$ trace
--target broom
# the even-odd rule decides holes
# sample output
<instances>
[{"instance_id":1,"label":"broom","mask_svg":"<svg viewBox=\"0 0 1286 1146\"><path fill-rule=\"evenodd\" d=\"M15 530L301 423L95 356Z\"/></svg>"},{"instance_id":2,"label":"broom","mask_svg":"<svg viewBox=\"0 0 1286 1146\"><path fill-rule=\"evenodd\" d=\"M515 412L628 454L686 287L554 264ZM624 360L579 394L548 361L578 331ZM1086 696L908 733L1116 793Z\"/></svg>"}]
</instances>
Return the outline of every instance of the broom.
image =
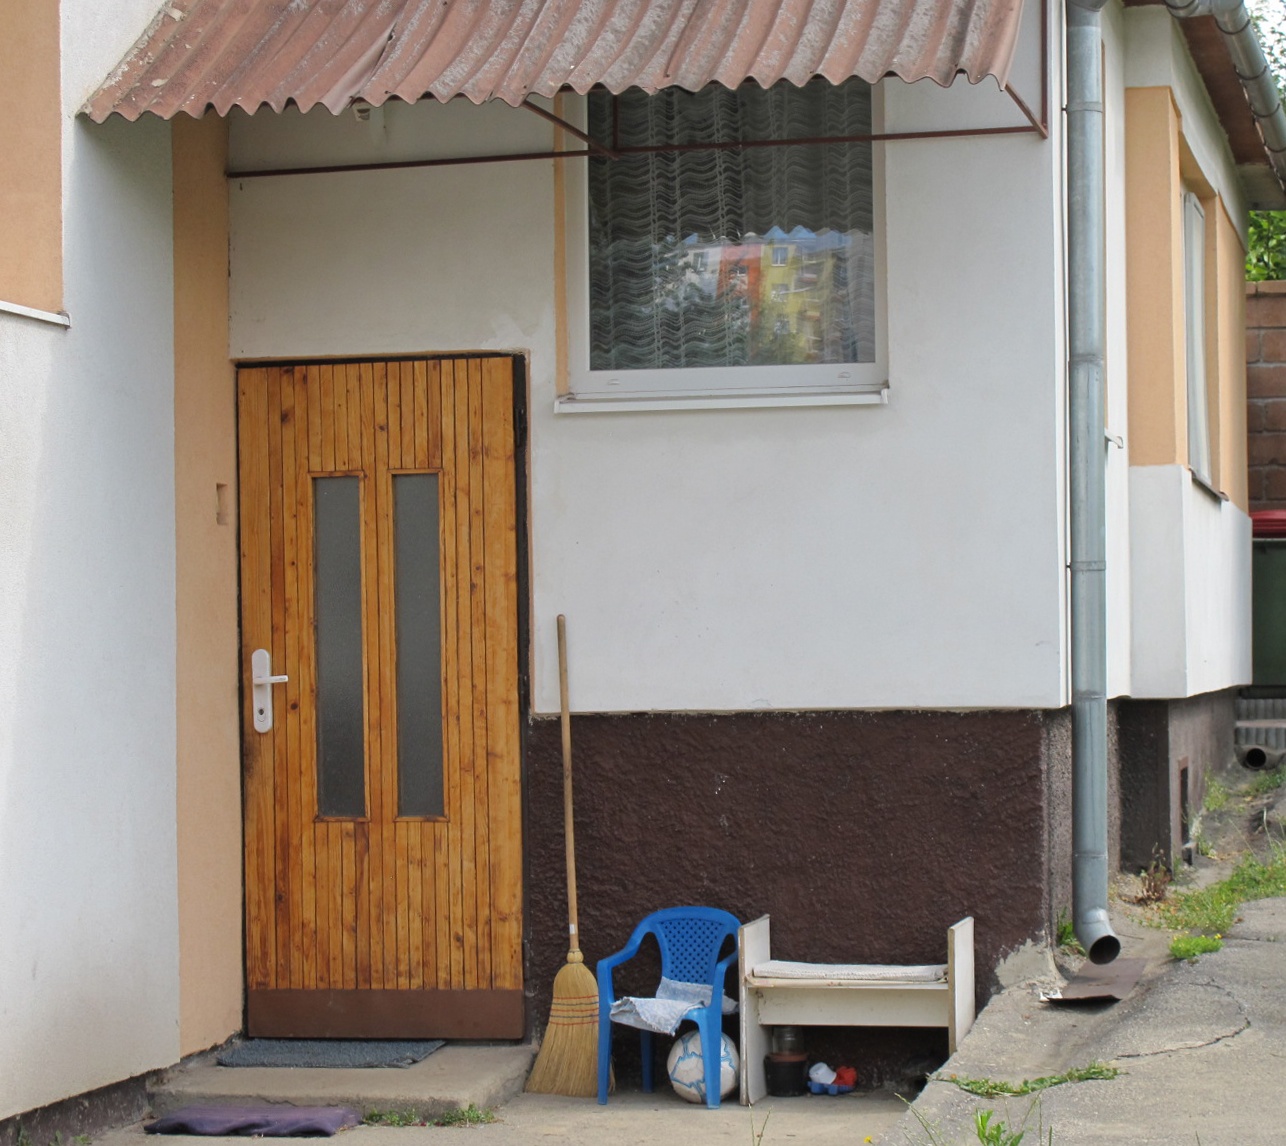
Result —
<instances>
[{"instance_id":1,"label":"broom","mask_svg":"<svg viewBox=\"0 0 1286 1146\"><path fill-rule=\"evenodd\" d=\"M595 976L585 964L579 945L573 814L571 736L568 687L565 616L559 614L557 624L563 771L566 866L567 874L570 944L565 965L558 972L554 980L550 1019L533 1069L526 1083L526 1091L571 1096L595 1096L597 1092L598 1020L599 999Z\"/></svg>"}]
</instances>

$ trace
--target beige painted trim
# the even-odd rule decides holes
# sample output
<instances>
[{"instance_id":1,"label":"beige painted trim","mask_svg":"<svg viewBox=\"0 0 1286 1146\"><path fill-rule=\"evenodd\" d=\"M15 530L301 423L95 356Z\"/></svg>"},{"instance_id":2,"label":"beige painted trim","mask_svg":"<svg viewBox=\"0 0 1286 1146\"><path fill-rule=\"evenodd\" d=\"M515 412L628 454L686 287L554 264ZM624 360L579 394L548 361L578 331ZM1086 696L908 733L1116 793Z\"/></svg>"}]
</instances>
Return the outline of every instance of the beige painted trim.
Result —
<instances>
[{"instance_id":1,"label":"beige painted trim","mask_svg":"<svg viewBox=\"0 0 1286 1146\"><path fill-rule=\"evenodd\" d=\"M1244 512L1249 513L1245 338L1245 250L1239 233L1222 199L1216 199L1210 211L1215 253L1210 265L1214 270L1212 288L1216 295L1215 335L1216 349L1210 375L1217 380L1217 390L1209 396L1212 415L1217 416L1217 432L1212 424L1212 442L1217 454L1216 475L1221 490Z\"/></svg>"},{"instance_id":2,"label":"beige painted trim","mask_svg":"<svg viewBox=\"0 0 1286 1146\"><path fill-rule=\"evenodd\" d=\"M1244 246L1225 205L1188 146L1173 93L1168 87L1126 89L1127 288L1129 344L1129 418L1132 465L1188 464L1183 231L1183 191L1196 193L1205 214L1205 316L1206 374L1212 481L1236 506L1248 511L1244 343Z\"/></svg>"},{"instance_id":3,"label":"beige painted trim","mask_svg":"<svg viewBox=\"0 0 1286 1146\"><path fill-rule=\"evenodd\" d=\"M222 1042L241 1028L243 1008L243 917L237 568L235 371L228 357L228 253L227 122L211 115L200 121L179 115L172 123L174 226L174 308L177 592L178 871L179 893L180 1052L186 1055Z\"/></svg>"},{"instance_id":4,"label":"beige painted trim","mask_svg":"<svg viewBox=\"0 0 1286 1146\"><path fill-rule=\"evenodd\" d=\"M0 71L10 95L0 124L0 220L4 221L0 245L0 299L33 311L56 314L63 309L61 91L59 5L51 0L3 0L0 4Z\"/></svg>"},{"instance_id":5,"label":"beige painted trim","mask_svg":"<svg viewBox=\"0 0 1286 1146\"><path fill-rule=\"evenodd\" d=\"M1131 465L1183 464L1187 461L1183 258L1179 131L1179 114L1169 87L1126 89L1126 202L1127 302L1130 453Z\"/></svg>"}]
</instances>

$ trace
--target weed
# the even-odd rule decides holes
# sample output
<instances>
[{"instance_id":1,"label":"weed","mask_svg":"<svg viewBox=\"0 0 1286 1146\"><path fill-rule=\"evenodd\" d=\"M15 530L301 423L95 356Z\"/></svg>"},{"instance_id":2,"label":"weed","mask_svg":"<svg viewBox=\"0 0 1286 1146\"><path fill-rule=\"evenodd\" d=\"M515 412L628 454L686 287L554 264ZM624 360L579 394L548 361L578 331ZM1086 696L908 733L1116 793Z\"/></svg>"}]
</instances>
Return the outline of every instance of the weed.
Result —
<instances>
[{"instance_id":1,"label":"weed","mask_svg":"<svg viewBox=\"0 0 1286 1146\"><path fill-rule=\"evenodd\" d=\"M1244 796L1249 800L1272 793L1281 787L1286 780L1286 771L1277 770L1259 772L1251 779L1242 791Z\"/></svg>"},{"instance_id":2,"label":"weed","mask_svg":"<svg viewBox=\"0 0 1286 1146\"><path fill-rule=\"evenodd\" d=\"M983 1097L1016 1097L1034 1093L1062 1084L1089 1081L1115 1079L1120 1073L1119 1069L1100 1062L1094 1062L1084 1067L1071 1069L1061 1074L1026 1080L1016 1084L1001 1080L961 1078L953 1075L941 1080L950 1082L969 1093Z\"/></svg>"},{"instance_id":3,"label":"weed","mask_svg":"<svg viewBox=\"0 0 1286 1146\"><path fill-rule=\"evenodd\" d=\"M1214 849L1210 840L1198 826L1193 830L1192 837L1192 846L1195 854L1205 857L1210 857L1214 855Z\"/></svg>"},{"instance_id":4,"label":"weed","mask_svg":"<svg viewBox=\"0 0 1286 1146\"><path fill-rule=\"evenodd\" d=\"M16 1146L31 1146L31 1141L29 1133L25 1126L19 1122L16 1139Z\"/></svg>"},{"instance_id":5,"label":"weed","mask_svg":"<svg viewBox=\"0 0 1286 1146\"><path fill-rule=\"evenodd\" d=\"M1214 952L1220 950L1223 945L1222 937L1218 935L1212 936L1197 935L1193 936L1175 936L1170 945L1170 955L1177 960L1194 960L1200 955Z\"/></svg>"},{"instance_id":6,"label":"weed","mask_svg":"<svg viewBox=\"0 0 1286 1146\"><path fill-rule=\"evenodd\" d=\"M367 1125L396 1127L421 1126L426 1124L426 1120L413 1110L371 1110L364 1116L363 1123Z\"/></svg>"},{"instance_id":7,"label":"weed","mask_svg":"<svg viewBox=\"0 0 1286 1146\"><path fill-rule=\"evenodd\" d=\"M1003 1121L995 1117L995 1111L990 1109L975 1111L973 1128L975 1137L980 1146L1020 1146L1026 1136L1033 1111L1037 1112L1036 1146L1053 1146L1053 1130L1046 1131L1038 1097L1029 1106L1017 1128L1012 1128ZM950 1146L939 1125L929 1121L914 1105L907 1103L925 1136L928 1146ZM907 1141L916 1146L916 1140L904 1130Z\"/></svg>"},{"instance_id":8,"label":"weed","mask_svg":"<svg viewBox=\"0 0 1286 1146\"><path fill-rule=\"evenodd\" d=\"M1140 874L1141 889L1136 901L1141 904L1161 903L1166 897L1172 876L1164 857L1159 850L1154 850L1152 861Z\"/></svg>"},{"instance_id":9,"label":"weed","mask_svg":"<svg viewBox=\"0 0 1286 1146\"><path fill-rule=\"evenodd\" d=\"M772 1111L771 1108L769 1108L758 1131L755 1130L753 1109L751 1113L751 1140L752 1146L761 1146ZM867 1138L868 1143L871 1138Z\"/></svg>"},{"instance_id":10,"label":"weed","mask_svg":"<svg viewBox=\"0 0 1286 1146\"><path fill-rule=\"evenodd\" d=\"M992 1121L995 1112L991 1110L975 1110L974 1129L978 1142L984 1146L1019 1146L1025 1136L1025 1129L1015 1131L1010 1130L1003 1121Z\"/></svg>"},{"instance_id":11,"label":"weed","mask_svg":"<svg viewBox=\"0 0 1286 1146\"><path fill-rule=\"evenodd\" d=\"M1086 952L1076 936L1073 923L1066 908L1060 910L1056 925L1056 938L1057 946L1073 954L1084 956Z\"/></svg>"},{"instance_id":12,"label":"weed","mask_svg":"<svg viewBox=\"0 0 1286 1146\"><path fill-rule=\"evenodd\" d=\"M1162 909L1162 924L1176 929L1223 934L1230 928L1242 903L1251 900L1286 895L1286 849L1277 846L1266 863L1251 855L1244 856L1228 878L1204 888L1178 893Z\"/></svg>"},{"instance_id":13,"label":"weed","mask_svg":"<svg viewBox=\"0 0 1286 1146\"><path fill-rule=\"evenodd\" d=\"M448 1111L433 1123L437 1126L472 1126L492 1123L496 1121L496 1114L489 1108L480 1108L471 1103L468 1107Z\"/></svg>"},{"instance_id":14,"label":"weed","mask_svg":"<svg viewBox=\"0 0 1286 1146\"><path fill-rule=\"evenodd\" d=\"M1226 807L1230 798L1229 789L1216 777L1211 777L1207 782L1205 798L1203 804L1203 809L1207 812L1216 813Z\"/></svg>"}]
</instances>

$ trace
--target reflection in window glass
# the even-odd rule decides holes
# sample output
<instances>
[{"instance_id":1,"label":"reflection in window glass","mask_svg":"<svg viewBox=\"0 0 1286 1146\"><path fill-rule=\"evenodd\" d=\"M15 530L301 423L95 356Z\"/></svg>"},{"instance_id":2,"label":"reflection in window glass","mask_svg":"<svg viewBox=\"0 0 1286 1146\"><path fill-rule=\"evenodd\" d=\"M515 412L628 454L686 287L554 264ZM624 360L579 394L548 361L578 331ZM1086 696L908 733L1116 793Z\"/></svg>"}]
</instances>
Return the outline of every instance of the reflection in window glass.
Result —
<instances>
[{"instance_id":1,"label":"reflection in window glass","mask_svg":"<svg viewBox=\"0 0 1286 1146\"><path fill-rule=\"evenodd\" d=\"M364 700L362 657L360 517L360 479L353 476L314 478L315 550L314 554L317 682L317 770L318 812L325 817L361 818L365 816Z\"/></svg>"},{"instance_id":2,"label":"reflection in window glass","mask_svg":"<svg viewBox=\"0 0 1286 1146\"><path fill-rule=\"evenodd\" d=\"M397 667L398 814L402 816L440 816L444 815L443 752L441 695L438 474L398 474L393 476L394 512L395 600Z\"/></svg>"},{"instance_id":3,"label":"reflection in window glass","mask_svg":"<svg viewBox=\"0 0 1286 1146\"><path fill-rule=\"evenodd\" d=\"M871 144L835 144L635 154L616 160L588 159L590 251L590 366L595 370L867 362L875 361L875 284ZM715 83L695 94L675 88L650 96L634 88L618 96L592 92L588 100L590 133L610 140L614 114L621 147L858 135L871 132L871 88L859 79L836 86L817 78L801 89L783 81L766 91L751 83L733 92Z\"/></svg>"}]
</instances>

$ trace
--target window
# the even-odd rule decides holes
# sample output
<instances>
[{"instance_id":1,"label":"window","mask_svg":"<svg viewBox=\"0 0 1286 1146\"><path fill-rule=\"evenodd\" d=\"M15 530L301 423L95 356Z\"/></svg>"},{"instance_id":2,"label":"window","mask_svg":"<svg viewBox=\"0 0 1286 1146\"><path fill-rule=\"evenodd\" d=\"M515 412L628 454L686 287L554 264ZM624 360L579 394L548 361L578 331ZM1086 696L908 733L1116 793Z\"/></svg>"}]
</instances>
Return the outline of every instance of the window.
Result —
<instances>
[{"instance_id":1,"label":"window","mask_svg":"<svg viewBox=\"0 0 1286 1146\"><path fill-rule=\"evenodd\" d=\"M735 92L714 84L695 94L674 88L651 96L632 88L619 96L594 92L586 100L587 129L595 139L615 140L622 157L588 159L583 174L573 169L568 204L569 323L572 337L571 398L583 399L804 396L880 400L885 384L879 263L881 258L877 150L869 143L726 147L735 142L867 135L873 131L873 88L858 79L836 86L817 78L801 89L783 81L767 91L750 82Z\"/></svg>"},{"instance_id":2,"label":"window","mask_svg":"<svg viewBox=\"0 0 1286 1146\"><path fill-rule=\"evenodd\" d=\"M1212 471L1206 370L1205 330L1206 318L1205 295L1205 215L1197 196L1184 191L1183 217L1184 249L1188 459L1191 471L1208 486L1212 486Z\"/></svg>"}]
</instances>

